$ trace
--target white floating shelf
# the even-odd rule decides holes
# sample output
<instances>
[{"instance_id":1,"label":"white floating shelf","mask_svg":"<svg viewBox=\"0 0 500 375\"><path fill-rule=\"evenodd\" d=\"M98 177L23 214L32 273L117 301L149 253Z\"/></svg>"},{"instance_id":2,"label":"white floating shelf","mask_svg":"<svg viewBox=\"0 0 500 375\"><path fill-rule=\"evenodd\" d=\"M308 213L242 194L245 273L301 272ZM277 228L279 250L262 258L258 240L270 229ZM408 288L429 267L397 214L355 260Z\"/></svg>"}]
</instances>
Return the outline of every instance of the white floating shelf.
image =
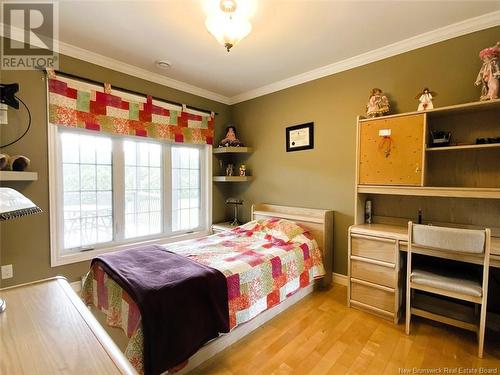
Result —
<instances>
[{"instance_id":1,"label":"white floating shelf","mask_svg":"<svg viewBox=\"0 0 500 375\"><path fill-rule=\"evenodd\" d=\"M214 176L213 179L214 182L245 182L250 181L252 180L252 176Z\"/></svg>"},{"instance_id":2,"label":"white floating shelf","mask_svg":"<svg viewBox=\"0 0 500 375\"><path fill-rule=\"evenodd\" d=\"M213 149L213 153L216 154L221 154L240 153L250 153L252 152L252 148L248 147L214 147Z\"/></svg>"},{"instance_id":3,"label":"white floating shelf","mask_svg":"<svg viewBox=\"0 0 500 375\"><path fill-rule=\"evenodd\" d=\"M36 172L28 172L6 171L0 171L0 181L34 181L38 180L38 173Z\"/></svg>"}]
</instances>

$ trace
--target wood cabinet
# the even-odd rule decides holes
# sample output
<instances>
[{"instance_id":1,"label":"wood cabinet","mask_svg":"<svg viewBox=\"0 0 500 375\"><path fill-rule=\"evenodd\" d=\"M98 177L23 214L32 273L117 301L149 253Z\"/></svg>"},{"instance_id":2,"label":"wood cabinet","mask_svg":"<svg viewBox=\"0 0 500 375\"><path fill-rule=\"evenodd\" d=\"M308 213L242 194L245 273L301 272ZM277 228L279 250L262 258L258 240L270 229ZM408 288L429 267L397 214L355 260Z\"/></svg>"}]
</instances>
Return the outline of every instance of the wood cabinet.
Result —
<instances>
[{"instance_id":1,"label":"wood cabinet","mask_svg":"<svg viewBox=\"0 0 500 375\"><path fill-rule=\"evenodd\" d=\"M212 224L212 231L214 234L219 233L233 229L236 226L232 226L230 221L225 222L217 223Z\"/></svg>"},{"instance_id":2,"label":"wood cabinet","mask_svg":"<svg viewBox=\"0 0 500 375\"><path fill-rule=\"evenodd\" d=\"M397 323L400 317L401 291L398 285L400 266L398 251L398 241L390 238L358 233L355 227L349 229L349 283L348 304L374 313L385 318L390 319Z\"/></svg>"},{"instance_id":3,"label":"wood cabinet","mask_svg":"<svg viewBox=\"0 0 500 375\"><path fill-rule=\"evenodd\" d=\"M371 119L358 119L355 203L355 224L349 229L349 284L348 305L367 310L397 322L401 314L402 288L406 280L400 269L404 266L404 253L407 249L407 224L410 220L417 222L420 211L422 223L467 228L490 228L492 232L491 265L500 268L500 143L496 143L500 137L500 99L439 108L424 112L416 112ZM439 147L433 146L431 133L439 131L451 134L450 144ZM364 208L367 200L371 200L373 224L364 224ZM390 142L383 137L391 137Z\"/></svg>"},{"instance_id":4,"label":"wood cabinet","mask_svg":"<svg viewBox=\"0 0 500 375\"><path fill-rule=\"evenodd\" d=\"M425 114L418 114L396 117L365 120L358 121L359 143L359 184L384 185L410 185L423 186L423 181L425 125Z\"/></svg>"}]
</instances>

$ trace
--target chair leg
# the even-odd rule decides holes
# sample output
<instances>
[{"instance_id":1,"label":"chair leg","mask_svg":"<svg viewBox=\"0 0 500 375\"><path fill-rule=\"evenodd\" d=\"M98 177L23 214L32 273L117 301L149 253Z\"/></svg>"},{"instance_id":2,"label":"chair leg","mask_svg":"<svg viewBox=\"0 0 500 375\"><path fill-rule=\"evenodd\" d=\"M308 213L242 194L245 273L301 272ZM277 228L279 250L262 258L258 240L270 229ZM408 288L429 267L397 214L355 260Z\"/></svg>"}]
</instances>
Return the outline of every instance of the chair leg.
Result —
<instances>
[{"instance_id":1,"label":"chair leg","mask_svg":"<svg viewBox=\"0 0 500 375\"><path fill-rule=\"evenodd\" d=\"M408 336L410 334L410 330L411 310L411 295L413 290L410 289L406 294L406 306L405 325L405 332Z\"/></svg>"},{"instance_id":2,"label":"chair leg","mask_svg":"<svg viewBox=\"0 0 500 375\"><path fill-rule=\"evenodd\" d=\"M478 335L478 356L479 358L483 358L484 341L485 333L485 329L486 317L487 309L484 303L481 305L480 320Z\"/></svg>"}]
</instances>

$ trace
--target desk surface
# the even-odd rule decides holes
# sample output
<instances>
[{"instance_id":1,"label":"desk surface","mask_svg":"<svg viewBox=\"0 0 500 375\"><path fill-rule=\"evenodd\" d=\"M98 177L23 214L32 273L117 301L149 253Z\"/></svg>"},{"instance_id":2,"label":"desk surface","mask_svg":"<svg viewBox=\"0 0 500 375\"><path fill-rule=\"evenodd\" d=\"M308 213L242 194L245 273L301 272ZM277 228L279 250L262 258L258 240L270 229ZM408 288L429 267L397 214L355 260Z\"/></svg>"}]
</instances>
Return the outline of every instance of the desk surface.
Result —
<instances>
[{"instance_id":1,"label":"desk surface","mask_svg":"<svg viewBox=\"0 0 500 375\"><path fill-rule=\"evenodd\" d=\"M383 237L406 242L408 241L408 231L407 227L394 225L382 224L360 224L351 226L351 231L352 233ZM491 248L490 265L493 267L500 268L500 237L492 237L491 242Z\"/></svg>"},{"instance_id":2,"label":"desk surface","mask_svg":"<svg viewBox=\"0 0 500 375\"><path fill-rule=\"evenodd\" d=\"M53 278L37 282L0 290L0 295L6 302L6 311L0 314L0 374L44 374L63 373L86 374L135 374L133 368L68 284L64 278Z\"/></svg>"}]
</instances>

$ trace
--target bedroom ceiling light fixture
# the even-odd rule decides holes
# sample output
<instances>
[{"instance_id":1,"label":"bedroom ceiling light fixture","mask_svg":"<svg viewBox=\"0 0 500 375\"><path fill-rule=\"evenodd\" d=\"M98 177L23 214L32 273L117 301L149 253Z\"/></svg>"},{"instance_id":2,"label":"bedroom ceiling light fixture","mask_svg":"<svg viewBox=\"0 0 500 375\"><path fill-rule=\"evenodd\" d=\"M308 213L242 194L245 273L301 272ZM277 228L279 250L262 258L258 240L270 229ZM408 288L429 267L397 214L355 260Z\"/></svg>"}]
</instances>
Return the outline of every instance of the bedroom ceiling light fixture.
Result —
<instances>
[{"instance_id":1,"label":"bedroom ceiling light fixture","mask_svg":"<svg viewBox=\"0 0 500 375\"><path fill-rule=\"evenodd\" d=\"M214 6L214 1L211 2L212 9L209 10L205 23L205 25L209 32L216 38L219 43L225 47L228 52L240 41L248 35L252 28L251 24L248 19L249 15L244 12L245 8L249 8L244 6L240 8L236 0L220 0L217 7Z\"/></svg>"}]
</instances>

